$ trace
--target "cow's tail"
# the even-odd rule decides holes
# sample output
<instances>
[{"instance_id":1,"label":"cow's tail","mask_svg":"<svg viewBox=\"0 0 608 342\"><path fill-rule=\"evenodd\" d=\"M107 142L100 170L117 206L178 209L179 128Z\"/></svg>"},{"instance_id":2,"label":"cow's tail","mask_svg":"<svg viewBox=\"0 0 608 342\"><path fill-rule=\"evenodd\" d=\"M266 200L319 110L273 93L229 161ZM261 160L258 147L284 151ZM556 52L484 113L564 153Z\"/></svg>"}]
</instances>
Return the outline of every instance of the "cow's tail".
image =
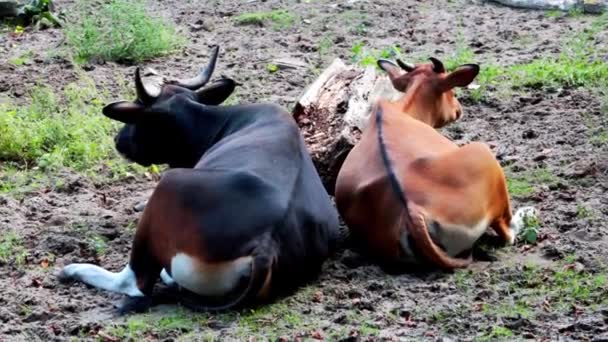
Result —
<instances>
[{"instance_id":1,"label":"cow's tail","mask_svg":"<svg viewBox=\"0 0 608 342\"><path fill-rule=\"evenodd\" d=\"M391 186L399 200L404 207L404 222L416 245L416 249L429 261L441 268L448 269L462 268L467 266L471 263L471 259L463 259L451 257L434 243L431 238L424 218L421 214L417 213L412 216L405 193L402 188L393 168L386 146L383 133L383 111L381 106L377 105L375 112L379 147L383 162L387 172Z\"/></svg>"}]
</instances>

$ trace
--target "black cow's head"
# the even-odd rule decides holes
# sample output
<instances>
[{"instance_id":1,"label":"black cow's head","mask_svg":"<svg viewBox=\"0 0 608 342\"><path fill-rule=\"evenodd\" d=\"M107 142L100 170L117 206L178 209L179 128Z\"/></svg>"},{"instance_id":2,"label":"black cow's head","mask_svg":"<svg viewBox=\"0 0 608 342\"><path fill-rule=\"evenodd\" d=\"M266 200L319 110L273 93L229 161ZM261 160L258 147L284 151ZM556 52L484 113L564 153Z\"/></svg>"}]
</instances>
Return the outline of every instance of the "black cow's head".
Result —
<instances>
[{"instance_id":1,"label":"black cow's head","mask_svg":"<svg viewBox=\"0 0 608 342\"><path fill-rule=\"evenodd\" d=\"M197 113L187 104L195 102L204 105L218 105L228 98L235 88L235 83L232 79L223 78L206 86L214 70L219 50L217 45L212 51L211 58L208 64L196 77L185 80L170 81L163 84L158 94L150 94L142 82L139 66L135 72L135 82L137 97L135 101L121 101L109 104L103 110L103 114L112 119L125 123L125 125L115 137L116 148L123 156L132 161L145 166L168 163L184 167L189 165L181 165L180 160L188 160L187 156L180 156L180 154L188 154L192 143L193 135L206 133L199 131L200 127L193 127L193 123L200 121L195 117Z\"/></svg>"}]
</instances>

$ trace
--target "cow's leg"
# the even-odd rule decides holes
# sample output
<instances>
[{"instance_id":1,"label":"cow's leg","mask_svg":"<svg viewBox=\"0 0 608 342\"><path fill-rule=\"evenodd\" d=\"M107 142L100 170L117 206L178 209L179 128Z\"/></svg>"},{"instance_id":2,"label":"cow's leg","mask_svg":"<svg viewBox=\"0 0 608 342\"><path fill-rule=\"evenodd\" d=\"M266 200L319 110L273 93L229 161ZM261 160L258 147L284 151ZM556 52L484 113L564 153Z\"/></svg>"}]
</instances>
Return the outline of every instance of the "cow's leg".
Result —
<instances>
[{"instance_id":1,"label":"cow's leg","mask_svg":"<svg viewBox=\"0 0 608 342\"><path fill-rule=\"evenodd\" d=\"M130 265L126 265L124 269L117 273L111 272L96 265L80 263L73 263L64 267L59 276L60 280L75 280L83 282L91 286L105 290L124 294L130 296L137 297L144 296L144 293L138 288L137 283L136 276Z\"/></svg>"},{"instance_id":2,"label":"cow's leg","mask_svg":"<svg viewBox=\"0 0 608 342\"><path fill-rule=\"evenodd\" d=\"M64 281L69 280L75 280L80 281L94 287L113 292L121 293L133 297L142 297L151 293L154 284L158 278L162 268L154 254L149 251L147 239L142 237L145 235L146 227L139 226L135 237L131 254L131 259L121 272L112 272L93 264L84 264L76 263L65 266L59 275L60 280Z\"/></svg>"}]
</instances>

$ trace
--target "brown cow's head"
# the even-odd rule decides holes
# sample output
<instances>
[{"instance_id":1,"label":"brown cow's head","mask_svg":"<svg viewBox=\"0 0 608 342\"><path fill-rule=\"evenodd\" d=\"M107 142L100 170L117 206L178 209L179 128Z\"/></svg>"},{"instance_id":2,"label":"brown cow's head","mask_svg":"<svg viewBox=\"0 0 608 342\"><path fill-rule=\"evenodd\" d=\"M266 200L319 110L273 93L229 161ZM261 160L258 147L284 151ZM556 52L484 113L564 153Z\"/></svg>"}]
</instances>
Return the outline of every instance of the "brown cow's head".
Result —
<instances>
[{"instance_id":1,"label":"brown cow's head","mask_svg":"<svg viewBox=\"0 0 608 342\"><path fill-rule=\"evenodd\" d=\"M395 89L405 93L401 101L402 111L436 128L441 127L462 117L462 107L454 95L453 88L466 86L472 82L479 72L479 66L475 64L466 64L459 67L451 73L446 72L442 62L435 58L430 58L432 63L413 65L397 60L399 66L387 60L379 60L378 64L388 75Z\"/></svg>"},{"instance_id":2,"label":"brown cow's head","mask_svg":"<svg viewBox=\"0 0 608 342\"><path fill-rule=\"evenodd\" d=\"M103 114L112 119L125 123L125 125L115 137L116 147L119 152L128 159L144 166L167 163L173 167L192 167L191 163L198 160L194 155L194 145L206 135L214 134L213 120L204 120L195 105L218 105L228 98L235 88L235 83L232 79L223 78L206 86L214 70L219 49L216 45L212 51L211 58L207 66L195 77L187 80L169 81L163 84L158 94L152 94L147 90L142 81L139 67L135 70L135 82L137 97L136 101L121 101L109 104L103 110ZM201 130L201 123L206 127Z\"/></svg>"}]
</instances>

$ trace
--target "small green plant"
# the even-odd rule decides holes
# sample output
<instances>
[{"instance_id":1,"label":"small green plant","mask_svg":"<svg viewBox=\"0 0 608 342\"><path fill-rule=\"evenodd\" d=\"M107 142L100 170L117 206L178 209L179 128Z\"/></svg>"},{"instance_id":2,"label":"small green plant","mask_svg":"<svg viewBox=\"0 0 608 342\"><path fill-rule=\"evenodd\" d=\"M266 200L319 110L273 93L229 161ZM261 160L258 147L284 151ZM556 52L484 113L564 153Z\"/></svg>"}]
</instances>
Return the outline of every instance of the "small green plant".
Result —
<instances>
[{"instance_id":1,"label":"small green plant","mask_svg":"<svg viewBox=\"0 0 608 342\"><path fill-rule=\"evenodd\" d=\"M94 235L90 237L89 242L90 247L94 250L96 255L100 256L106 253L107 249L107 244L106 239L101 236L97 235Z\"/></svg>"},{"instance_id":2,"label":"small green plant","mask_svg":"<svg viewBox=\"0 0 608 342\"><path fill-rule=\"evenodd\" d=\"M401 51L399 47L395 45L390 46L380 50L374 49L367 49L364 42L360 42L353 45L351 49L351 59L353 63L357 63L363 67L372 66L377 66L378 59L393 59L397 58L401 56Z\"/></svg>"},{"instance_id":3,"label":"small green plant","mask_svg":"<svg viewBox=\"0 0 608 342\"><path fill-rule=\"evenodd\" d=\"M9 62L14 65L16 66L20 66L25 64L29 62L31 60L33 53L30 51L26 51L28 52L23 53L17 57L10 60Z\"/></svg>"},{"instance_id":4,"label":"small green plant","mask_svg":"<svg viewBox=\"0 0 608 342\"><path fill-rule=\"evenodd\" d=\"M576 215L578 219L590 218L594 216L593 210L582 203L578 203L576 207Z\"/></svg>"},{"instance_id":5,"label":"small green plant","mask_svg":"<svg viewBox=\"0 0 608 342\"><path fill-rule=\"evenodd\" d=\"M328 54L330 52L333 45L333 40L334 42L333 36L329 35L324 35L321 39L318 44L318 52L320 56L324 56Z\"/></svg>"},{"instance_id":6,"label":"small green plant","mask_svg":"<svg viewBox=\"0 0 608 342\"><path fill-rule=\"evenodd\" d=\"M272 10L274 11L263 12L245 13L240 15L235 18L235 23L238 25L256 25L263 26L268 22L272 23L273 29L277 30L281 30L286 29L290 27L295 23L296 17L288 11L284 10Z\"/></svg>"},{"instance_id":7,"label":"small green plant","mask_svg":"<svg viewBox=\"0 0 608 342\"><path fill-rule=\"evenodd\" d=\"M524 222L524 226L521 232L520 231L520 236L525 243L532 244L536 244L538 237L538 233L540 226L540 222L538 218L534 216L526 216L523 218Z\"/></svg>"},{"instance_id":8,"label":"small green plant","mask_svg":"<svg viewBox=\"0 0 608 342\"><path fill-rule=\"evenodd\" d=\"M145 0L130 1L126 0L114 0L96 9L95 15L89 14L82 8L75 20L66 26L66 36L76 53L77 61L82 62L94 60L104 60L124 62L134 62L138 63L150 58L169 54L184 44L184 39L178 35L174 26L162 18L152 17L146 12Z\"/></svg>"},{"instance_id":9,"label":"small green plant","mask_svg":"<svg viewBox=\"0 0 608 342\"><path fill-rule=\"evenodd\" d=\"M476 341L487 341L504 340L508 340L512 338L513 336L513 332L509 329L505 327L499 326L493 326L490 331L486 334L481 336L480 338L476 339Z\"/></svg>"},{"instance_id":10,"label":"small green plant","mask_svg":"<svg viewBox=\"0 0 608 342\"><path fill-rule=\"evenodd\" d=\"M19 236L13 231L9 231L7 232L3 232L0 238L0 264L4 264L11 263L17 265L22 265L25 261L28 254L27 250L23 246L23 242L20 236Z\"/></svg>"},{"instance_id":11,"label":"small green plant","mask_svg":"<svg viewBox=\"0 0 608 342\"><path fill-rule=\"evenodd\" d=\"M278 71L279 71L279 67L275 64L271 63L268 63L266 67L266 68L270 73L274 73Z\"/></svg>"}]
</instances>

